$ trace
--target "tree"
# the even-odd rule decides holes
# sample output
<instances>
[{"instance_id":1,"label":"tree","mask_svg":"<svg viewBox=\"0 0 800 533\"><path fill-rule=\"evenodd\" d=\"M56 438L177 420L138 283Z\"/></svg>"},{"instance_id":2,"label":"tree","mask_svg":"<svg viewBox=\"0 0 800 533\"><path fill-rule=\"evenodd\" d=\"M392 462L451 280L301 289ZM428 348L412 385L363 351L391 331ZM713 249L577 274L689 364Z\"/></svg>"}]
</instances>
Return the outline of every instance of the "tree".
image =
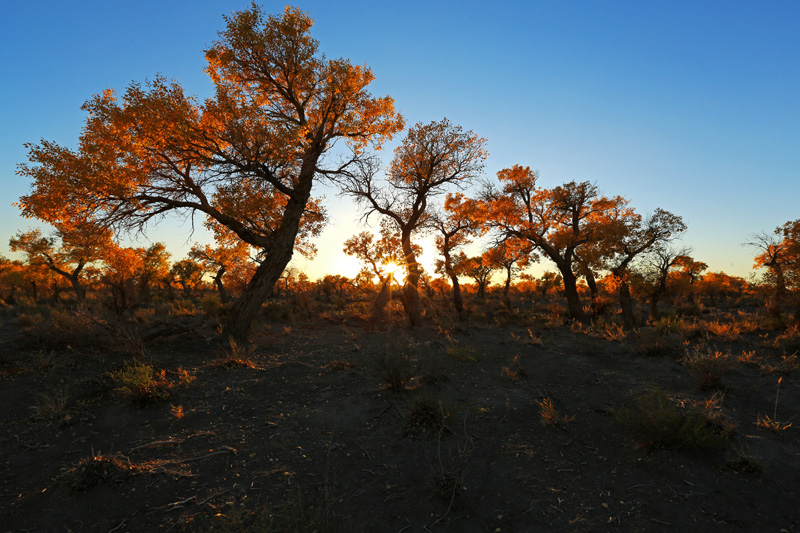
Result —
<instances>
[{"instance_id":1,"label":"tree","mask_svg":"<svg viewBox=\"0 0 800 533\"><path fill-rule=\"evenodd\" d=\"M647 255L642 274L643 281L646 286L645 290L651 307L651 317L654 322L660 318L659 303L668 292L670 275L674 268L679 267L684 258L688 257L689 249L683 249L677 250L667 245L657 245Z\"/></svg>"},{"instance_id":2,"label":"tree","mask_svg":"<svg viewBox=\"0 0 800 533\"><path fill-rule=\"evenodd\" d=\"M201 284L205 271L202 263L190 257L188 257L175 262L172 266L170 270L173 278L181 287L187 296Z\"/></svg>"},{"instance_id":3,"label":"tree","mask_svg":"<svg viewBox=\"0 0 800 533\"><path fill-rule=\"evenodd\" d=\"M318 234L322 221L319 203L310 197L313 184L320 177L335 177L355 165L369 145L377 146L403 128L403 119L394 109L391 97L373 98L366 89L374 78L369 68L355 65L344 59L328 60L318 52L318 42L310 36L311 18L296 8L287 8L281 16L266 16L257 5L225 18L227 27L206 54L209 74L216 88L215 96L201 104L185 96L179 84L160 77L143 87L133 83L119 101L110 89L88 101L83 108L90 114L75 153L49 142L28 146L30 164L20 166L19 173L33 179L33 192L19 199L24 215L67 223L94 218L124 227L139 227L172 211L200 213L260 251L260 263L243 293L233 305L223 333L238 341L246 340L250 323L292 257L298 237ZM344 138L351 149L347 158L327 165L328 155L338 140Z\"/></svg>"},{"instance_id":4,"label":"tree","mask_svg":"<svg viewBox=\"0 0 800 533\"><path fill-rule=\"evenodd\" d=\"M461 193L447 194L444 206L444 213L434 213L430 220L430 225L436 233L436 246L443 259L436 262L436 272L445 274L451 281L454 306L458 317L462 321L465 317L465 311L458 277L466 260L463 252L458 256L453 254L456 250L471 242L472 238L483 231L477 220L481 218L475 214L481 207L480 203L467 198Z\"/></svg>"},{"instance_id":5,"label":"tree","mask_svg":"<svg viewBox=\"0 0 800 533\"><path fill-rule=\"evenodd\" d=\"M229 301L228 293L223 280L225 274L233 271L235 275L239 270L247 268L250 261L249 246L241 240L229 246L223 244L213 247L206 245L195 244L189 252L189 258L200 262L205 270L215 270L214 283L220 295L220 300L223 304Z\"/></svg>"},{"instance_id":6,"label":"tree","mask_svg":"<svg viewBox=\"0 0 800 533\"><path fill-rule=\"evenodd\" d=\"M500 190L488 184L483 196L489 207L487 223L504 237L514 237L531 243L555 264L561 274L569 315L573 319L585 319L577 287L577 276L574 266L577 251L587 244L602 240L608 212L616 207L618 201L599 196L596 187L588 182L570 182L549 190L537 187L538 174L527 167L515 165L498 172L497 176L502 186Z\"/></svg>"},{"instance_id":7,"label":"tree","mask_svg":"<svg viewBox=\"0 0 800 533\"><path fill-rule=\"evenodd\" d=\"M163 280L169 277L171 269L169 262L171 255L166 249L166 245L161 242L157 242L144 249L140 248L136 249L140 256L142 262L141 267L138 273L138 287L141 299L146 299L149 297L151 284L156 281Z\"/></svg>"},{"instance_id":8,"label":"tree","mask_svg":"<svg viewBox=\"0 0 800 533\"><path fill-rule=\"evenodd\" d=\"M800 287L800 220L790 221L776 228L772 234L763 233L752 236L752 240L746 244L755 247L760 253L755 258L754 268L767 268L765 280L773 289L772 301L770 305L771 313L780 318L782 305L790 291ZM795 322L800 323L800 297L795 302Z\"/></svg>"},{"instance_id":9,"label":"tree","mask_svg":"<svg viewBox=\"0 0 800 533\"><path fill-rule=\"evenodd\" d=\"M102 271L102 283L109 287L112 299L112 307L119 316L129 309L136 301L136 283L140 276L143 265L143 257L146 251L142 248L121 247L113 243L104 249L104 267Z\"/></svg>"},{"instance_id":10,"label":"tree","mask_svg":"<svg viewBox=\"0 0 800 533\"><path fill-rule=\"evenodd\" d=\"M605 264L614 278L621 307L624 327L631 330L636 324L628 278L632 261L640 255L657 246L666 245L687 229L680 217L657 207L653 214L644 219L632 210L620 209L617 216L609 222L611 228L603 242ZM618 202L622 207L626 202Z\"/></svg>"},{"instance_id":11,"label":"tree","mask_svg":"<svg viewBox=\"0 0 800 533\"><path fill-rule=\"evenodd\" d=\"M484 256L470 257L463 263L462 270L463 274L471 278L475 281L477 289L476 294L479 299L485 298L486 289L490 282L490 278L496 267Z\"/></svg>"},{"instance_id":12,"label":"tree","mask_svg":"<svg viewBox=\"0 0 800 533\"><path fill-rule=\"evenodd\" d=\"M487 154L485 147L486 140L445 120L425 124L419 123L412 127L394 153L394 157L388 168L385 183L378 183L379 164L374 159L361 165L358 172L350 175L344 185L345 192L355 198L365 209L364 219L375 213L388 218L400 236L406 271L406 281L402 296L402 301L410 326L421 324L421 311L419 301L418 287L421 270L413 247L412 236L426 227L430 213L429 206L433 199L447 191L448 186L463 187L479 175Z\"/></svg>"},{"instance_id":13,"label":"tree","mask_svg":"<svg viewBox=\"0 0 800 533\"><path fill-rule=\"evenodd\" d=\"M486 252L483 257L488 263L496 268L501 268L505 271L506 275L503 291L505 305L510 309L511 305L509 296L510 288L513 277L520 272L532 262L538 260L538 256L533 253L533 246L530 242L524 241L514 238L509 238L498 243Z\"/></svg>"},{"instance_id":14,"label":"tree","mask_svg":"<svg viewBox=\"0 0 800 533\"><path fill-rule=\"evenodd\" d=\"M385 308L392 296L392 283L396 281L394 277L395 270L403 264L404 259L400 237L385 219L381 221L380 230L381 238L375 241L373 232L365 231L358 234L345 241L343 250L345 254L354 256L365 264L363 272L371 277L377 277L380 285L376 299L372 302L372 314L371 319L374 323L383 321L385 314ZM414 255L422 254L422 248L412 243Z\"/></svg>"},{"instance_id":15,"label":"tree","mask_svg":"<svg viewBox=\"0 0 800 533\"><path fill-rule=\"evenodd\" d=\"M77 301L85 301L85 291L82 275L85 266L100 259L103 251L110 243L111 233L108 229L88 224L79 224L72 228L62 228L57 230L53 237L43 237L39 229L33 229L26 232L19 232L10 240L9 244L11 251L23 251L29 264L41 264L68 280L75 292Z\"/></svg>"},{"instance_id":16,"label":"tree","mask_svg":"<svg viewBox=\"0 0 800 533\"><path fill-rule=\"evenodd\" d=\"M701 278L702 274L709 267L706 263L698 261L687 255L682 255L676 258L676 266L680 268L678 272L680 278L686 287L685 288L688 295L688 301L693 304L695 300L695 287L697 283Z\"/></svg>"}]
</instances>

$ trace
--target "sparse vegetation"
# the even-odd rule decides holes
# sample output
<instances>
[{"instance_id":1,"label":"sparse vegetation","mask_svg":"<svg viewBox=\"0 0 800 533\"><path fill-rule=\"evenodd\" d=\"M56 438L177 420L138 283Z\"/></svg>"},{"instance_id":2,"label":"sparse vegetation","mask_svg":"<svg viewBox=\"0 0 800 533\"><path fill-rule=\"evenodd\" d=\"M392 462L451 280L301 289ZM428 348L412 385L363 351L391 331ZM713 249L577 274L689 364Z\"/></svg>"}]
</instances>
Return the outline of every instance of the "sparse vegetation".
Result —
<instances>
[{"instance_id":1,"label":"sparse vegetation","mask_svg":"<svg viewBox=\"0 0 800 533\"><path fill-rule=\"evenodd\" d=\"M712 456L721 452L730 444L733 434L733 428L716 415L710 416L710 410L697 406L685 406L671 399L661 389L654 389L635 397L633 407L617 409L613 412L618 420L632 432L641 448L646 449L675 449Z\"/></svg>"}]
</instances>

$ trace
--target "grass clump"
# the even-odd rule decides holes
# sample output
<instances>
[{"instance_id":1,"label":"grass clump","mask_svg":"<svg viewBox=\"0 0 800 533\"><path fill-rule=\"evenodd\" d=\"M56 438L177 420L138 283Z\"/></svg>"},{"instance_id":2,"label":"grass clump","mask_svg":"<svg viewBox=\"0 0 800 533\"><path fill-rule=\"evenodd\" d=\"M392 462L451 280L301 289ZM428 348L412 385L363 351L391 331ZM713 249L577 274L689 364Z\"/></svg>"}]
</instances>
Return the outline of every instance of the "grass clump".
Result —
<instances>
[{"instance_id":1,"label":"grass clump","mask_svg":"<svg viewBox=\"0 0 800 533\"><path fill-rule=\"evenodd\" d=\"M442 401L437 397L429 395L421 395L411 401L408 412L406 416L406 422L408 427L407 434L416 434L421 432L425 432L433 434L445 433L449 433L448 422L452 415L451 410L443 405Z\"/></svg>"},{"instance_id":2,"label":"grass clump","mask_svg":"<svg viewBox=\"0 0 800 533\"><path fill-rule=\"evenodd\" d=\"M256 366L253 360L255 353L255 346L252 345L240 344L231 338L229 341L229 348L223 350L219 358L214 362L213 366L225 368L245 368L254 369Z\"/></svg>"},{"instance_id":3,"label":"grass clump","mask_svg":"<svg viewBox=\"0 0 800 533\"><path fill-rule=\"evenodd\" d=\"M673 449L711 456L727 448L733 436L733 427L719 415L718 403L712 402L702 406L684 406L672 400L661 390L657 388L636 397L634 407L612 411L615 417L632 432L642 448L651 449Z\"/></svg>"},{"instance_id":4,"label":"grass clump","mask_svg":"<svg viewBox=\"0 0 800 533\"><path fill-rule=\"evenodd\" d=\"M473 363L478 362L477 351L473 345L467 345L452 344L447 347L445 352L448 357L455 360L465 362Z\"/></svg>"}]
</instances>

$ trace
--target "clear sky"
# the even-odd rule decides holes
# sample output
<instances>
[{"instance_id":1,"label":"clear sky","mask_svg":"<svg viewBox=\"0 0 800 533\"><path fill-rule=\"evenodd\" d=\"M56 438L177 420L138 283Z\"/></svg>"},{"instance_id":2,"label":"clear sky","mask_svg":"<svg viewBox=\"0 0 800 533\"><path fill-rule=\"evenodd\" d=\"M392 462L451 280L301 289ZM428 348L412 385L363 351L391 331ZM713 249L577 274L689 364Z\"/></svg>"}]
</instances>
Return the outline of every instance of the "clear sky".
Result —
<instances>
[{"instance_id":1,"label":"clear sky","mask_svg":"<svg viewBox=\"0 0 800 533\"><path fill-rule=\"evenodd\" d=\"M742 246L751 234L800 218L800 2L618 2L614 1L504 2L335 2L316 0L296 3L316 20L312 32L327 57L343 57L372 68L376 78L370 90L376 95L391 95L409 124L446 118L488 139L487 176L516 163L540 170L540 184L549 188L570 180L591 180L605 195L624 195L639 212L647 213L659 206L682 216L689 227L683 242L712 269L746 277L751 271L753 250ZM0 20L0 181L0 253L9 257L8 238L36 222L22 219L11 203L29 190L27 180L15 174L16 165L27 158L23 143L46 139L75 147L85 116L79 108L86 99L108 87L121 92L132 81L143 81L159 73L179 81L189 95L211 96L203 53L224 26L222 15L250 6L246 1L77 1L8 2ZM314 263L301 265L313 277L340 264L342 241L359 230L355 205L322 186L317 192L326 196L332 220L319 242L320 253ZM211 241L201 230L190 236L190 223L162 223L148 238L166 242L176 260L196 241ZM267 12L280 13L285 3L262 2Z\"/></svg>"}]
</instances>

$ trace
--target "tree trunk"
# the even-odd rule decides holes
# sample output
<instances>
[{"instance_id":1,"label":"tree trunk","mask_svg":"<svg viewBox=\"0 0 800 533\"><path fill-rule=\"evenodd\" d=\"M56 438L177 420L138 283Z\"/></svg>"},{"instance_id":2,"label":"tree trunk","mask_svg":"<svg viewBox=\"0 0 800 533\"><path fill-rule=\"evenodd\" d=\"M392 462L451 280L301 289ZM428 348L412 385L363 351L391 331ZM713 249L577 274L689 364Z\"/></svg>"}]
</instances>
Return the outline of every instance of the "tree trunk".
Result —
<instances>
[{"instance_id":1,"label":"tree trunk","mask_svg":"<svg viewBox=\"0 0 800 533\"><path fill-rule=\"evenodd\" d=\"M220 295L220 300L222 304L226 304L229 300L228 295L223 283L222 278L226 270L225 266L221 266L218 270L214 278L214 282L217 288Z\"/></svg>"},{"instance_id":2,"label":"tree trunk","mask_svg":"<svg viewBox=\"0 0 800 533\"><path fill-rule=\"evenodd\" d=\"M392 277L387 275L387 278L382 281L381 288L377 297L372 305L372 310L371 321L374 323L380 323L384 321L385 315L385 308L391 298L391 287Z\"/></svg>"},{"instance_id":3,"label":"tree trunk","mask_svg":"<svg viewBox=\"0 0 800 533\"><path fill-rule=\"evenodd\" d=\"M632 329L636 326L636 322L633 307L633 303L627 279L626 274L615 271L612 273L619 285L618 291L618 295L622 313L623 321L623 327L626 329Z\"/></svg>"},{"instance_id":4,"label":"tree trunk","mask_svg":"<svg viewBox=\"0 0 800 533\"><path fill-rule=\"evenodd\" d=\"M567 267L565 268L559 267L560 273L561 271L565 295L567 301L569 317L575 320L584 320L586 316L582 308L579 295L577 289L577 279L571 269Z\"/></svg>"},{"instance_id":5,"label":"tree trunk","mask_svg":"<svg viewBox=\"0 0 800 533\"><path fill-rule=\"evenodd\" d=\"M316 146L315 152L306 154L296 184L283 212L280 224L269 244L269 248L257 243L249 243L255 246L259 246L267 252L263 260L256 269L242 294L234 303L223 331L223 336L240 343L247 343L251 324L265 300L269 297L273 289L292 257L296 238L302 216L311 193L316 163L324 147Z\"/></svg>"},{"instance_id":6,"label":"tree trunk","mask_svg":"<svg viewBox=\"0 0 800 533\"><path fill-rule=\"evenodd\" d=\"M512 276L511 267L509 264L506 268L507 275L503 291L503 298L504 304L507 309L511 310L511 303L509 295L510 291L511 280Z\"/></svg>"},{"instance_id":7,"label":"tree trunk","mask_svg":"<svg viewBox=\"0 0 800 533\"><path fill-rule=\"evenodd\" d=\"M457 276L454 274L450 276L453 289L453 301L456 312L459 320L464 320L466 316L464 308L462 294Z\"/></svg>"},{"instance_id":8,"label":"tree trunk","mask_svg":"<svg viewBox=\"0 0 800 533\"><path fill-rule=\"evenodd\" d=\"M291 259L293 250L293 238L290 244L274 248L258 267L242 294L234 303L224 329L223 336L232 339L238 343L247 343L251 324L262 305L271 292L274 285Z\"/></svg>"},{"instance_id":9,"label":"tree trunk","mask_svg":"<svg viewBox=\"0 0 800 533\"><path fill-rule=\"evenodd\" d=\"M590 290L590 299L591 303L592 317L596 317L600 315L599 302L599 292L595 277L592 271L586 268L586 272L584 276L586 280L588 286Z\"/></svg>"},{"instance_id":10,"label":"tree trunk","mask_svg":"<svg viewBox=\"0 0 800 533\"><path fill-rule=\"evenodd\" d=\"M69 280L76 295L77 302L84 302L86 296L85 292L85 288L81 284L79 278L76 276L70 276Z\"/></svg>"},{"instance_id":11,"label":"tree trunk","mask_svg":"<svg viewBox=\"0 0 800 533\"><path fill-rule=\"evenodd\" d=\"M658 304L660 299L658 295L654 294L650 297L651 318L655 323L660 317L660 313Z\"/></svg>"},{"instance_id":12,"label":"tree trunk","mask_svg":"<svg viewBox=\"0 0 800 533\"><path fill-rule=\"evenodd\" d=\"M410 238L410 232L404 232L402 236L402 246L405 258L407 273L405 286L403 290L401 299L408 319L409 325L413 327L421 325L421 310L418 290L418 286L420 275L419 266L412 248Z\"/></svg>"}]
</instances>

